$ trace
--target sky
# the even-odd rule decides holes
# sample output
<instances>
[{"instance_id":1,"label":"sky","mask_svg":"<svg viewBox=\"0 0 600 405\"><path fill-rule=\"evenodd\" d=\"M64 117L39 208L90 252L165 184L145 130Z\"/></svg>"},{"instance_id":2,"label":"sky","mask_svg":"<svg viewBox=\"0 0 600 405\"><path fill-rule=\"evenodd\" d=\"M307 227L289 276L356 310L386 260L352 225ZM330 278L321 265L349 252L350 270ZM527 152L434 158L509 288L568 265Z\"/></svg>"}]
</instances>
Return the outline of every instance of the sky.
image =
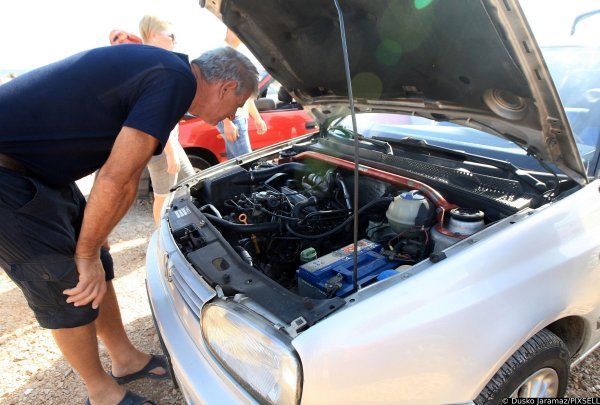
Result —
<instances>
[{"instance_id":1,"label":"sky","mask_svg":"<svg viewBox=\"0 0 600 405\"><path fill-rule=\"evenodd\" d=\"M138 22L144 14L154 13L172 22L177 39L175 51L186 53L193 59L204 51L224 44L225 27L215 16L200 7L197 0L9 0L1 3L0 10L0 74L13 70L26 71L55 61L84 50L107 45L109 32L113 29L123 29L138 34ZM522 0L524 8L538 9L536 24L536 33L544 31L546 38L561 34L581 9L600 8L600 0ZM424 4L442 0L414 0ZM561 5L556 10L549 6Z\"/></svg>"},{"instance_id":2,"label":"sky","mask_svg":"<svg viewBox=\"0 0 600 405\"><path fill-rule=\"evenodd\" d=\"M122 29L139 35L138 24L144 14L155 14L172 22L177 41L175 51L186 53L193 59L204 51L224 44L225 26L212 14L199 6L198 0L102 0L98 1L82 0L17 0L0 3L0 71L29 70L53 62L81 51L101 46L109 46L109 32L113 29Z\"/></svg>"}]
</instances>

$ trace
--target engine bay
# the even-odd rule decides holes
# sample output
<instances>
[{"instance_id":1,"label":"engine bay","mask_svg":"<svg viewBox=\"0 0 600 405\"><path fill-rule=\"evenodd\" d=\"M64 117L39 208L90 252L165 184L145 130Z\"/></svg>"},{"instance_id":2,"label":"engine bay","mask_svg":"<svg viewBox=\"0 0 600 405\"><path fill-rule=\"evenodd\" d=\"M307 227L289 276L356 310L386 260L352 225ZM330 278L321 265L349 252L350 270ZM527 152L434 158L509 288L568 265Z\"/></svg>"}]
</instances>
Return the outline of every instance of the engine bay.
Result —
<instances>
[{"instance_id":1,"label":"engine bay","mask_svg":"<svg viewBox=\"0 0 600 405\"><path fill-rule=\"evenodd\" d=\"M481 182L469 193L463 192L465 182L445 194L453 197L452 203L428 182L370 165L360 165L358 179L354 175L354 163L342 157L336 157L313 148L301 149L243 165L231 166L217 175L205 177L189 189L189 197L174 201L169 217L172 232L178 246L196 270L211 284L220 288L225 296L246 295L268 308L286 323L299 319L311 324L343 305L357 290L398 274L427 259L436 262L445 259L444 250L481 230L495 221L512 213L505 208L497 209L501 201L536 203L525 192L517 198L501 196L489 204L478 192L499 193ZM196 213L197 221L181 221L182 204ZM358 216L356 270L354 274L354 237L353 226L355 212ZM497 185L503 180L489 176ZM521 207L509 207L514 213ZM358 192L355 201L354 192L357 186Z\"/></svg>"}]
</instances>

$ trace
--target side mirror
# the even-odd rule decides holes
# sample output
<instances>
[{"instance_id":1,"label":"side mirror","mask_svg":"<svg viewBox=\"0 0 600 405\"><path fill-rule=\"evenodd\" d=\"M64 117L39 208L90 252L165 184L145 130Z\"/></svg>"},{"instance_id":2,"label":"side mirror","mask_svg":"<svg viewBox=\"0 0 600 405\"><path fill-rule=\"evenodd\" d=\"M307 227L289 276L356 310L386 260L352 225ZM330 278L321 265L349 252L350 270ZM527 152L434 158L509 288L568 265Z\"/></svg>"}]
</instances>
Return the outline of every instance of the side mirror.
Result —
<instances>
[{"instance_id":1,"label":"side mirror","mask_svg":"<svg viewBox=\"0 0 600 405\"><path fill-rule=\"evenodd\" d=\"M275 110L276 106L275 101L269 98L259 98L255 100L255 104L258 111L268 111Z\"/></svg>"}]
</instances>

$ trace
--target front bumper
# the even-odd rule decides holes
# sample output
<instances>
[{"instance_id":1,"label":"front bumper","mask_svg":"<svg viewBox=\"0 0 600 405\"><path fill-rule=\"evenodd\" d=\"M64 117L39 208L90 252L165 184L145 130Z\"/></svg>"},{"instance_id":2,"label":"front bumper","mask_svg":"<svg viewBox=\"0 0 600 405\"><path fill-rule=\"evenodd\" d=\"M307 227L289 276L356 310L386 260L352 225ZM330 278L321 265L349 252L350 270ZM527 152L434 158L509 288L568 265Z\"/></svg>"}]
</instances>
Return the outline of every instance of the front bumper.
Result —
<instances>
[{"instance_id":1,"label":"front bumper","mask_svg":"<svg viewBox=\"0 0 600 405\"><path fill-rule=\"evenodd\" d=\"M165 278L165 268L179 263L167 262L163 257L166 252L179 253L167 247L159 248L158 242L159 232L167 232L168 227L164 223L160 230L154 233L149 244L146 261L148 298L154 315L156 327L172 364L175 378L187 402L191 404L257 403L254 398L229 375L212 356L202 339L199 320L180 295L174 290L173 283ZM168 244L171 236L163 234L163 243ZM187 275L193 280L199 277L195 275ZM180 270L189 271L187 267Z\"/></svg>"}]
</instances>

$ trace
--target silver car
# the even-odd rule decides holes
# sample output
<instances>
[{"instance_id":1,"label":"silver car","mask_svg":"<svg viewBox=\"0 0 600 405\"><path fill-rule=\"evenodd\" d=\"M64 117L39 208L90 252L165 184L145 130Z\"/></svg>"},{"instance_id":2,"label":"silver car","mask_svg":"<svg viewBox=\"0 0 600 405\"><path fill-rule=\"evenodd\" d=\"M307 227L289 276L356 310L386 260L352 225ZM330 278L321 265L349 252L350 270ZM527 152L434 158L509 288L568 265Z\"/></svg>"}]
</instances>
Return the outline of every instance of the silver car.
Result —
<instances>
[{"instance_id":1,"label":"silver car","mask_svg":"<svg viewBox=\"0 0 600 405\"><path fill-rule=\"evenodd\" d=\"M156 324L178 384L189 403L347 404L352 403L496 404L516 397L559 397L565 394L570 368L598 346L600 339L600 55L597 43L586 43L580 29L599 26L588 1L551 13L552 2L501 0L304 1L260 0L250 1L210 0L204 6L232 28L266 68L319 122L319 132L253 152L203 171L179 184L172 194L147 253L147 289Z\"/></svg>"}]
</instances>

